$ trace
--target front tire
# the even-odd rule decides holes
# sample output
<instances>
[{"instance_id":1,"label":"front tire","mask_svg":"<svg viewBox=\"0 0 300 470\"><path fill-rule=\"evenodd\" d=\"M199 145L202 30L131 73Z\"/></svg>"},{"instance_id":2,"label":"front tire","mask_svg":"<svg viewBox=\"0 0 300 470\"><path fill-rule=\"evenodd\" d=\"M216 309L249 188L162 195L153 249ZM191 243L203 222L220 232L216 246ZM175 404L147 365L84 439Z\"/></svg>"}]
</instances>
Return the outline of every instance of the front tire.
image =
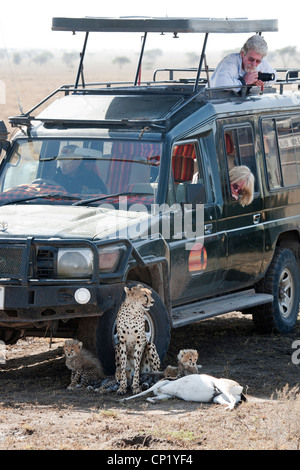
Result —
<instances>
[{"instance_id":1,"label":"front tire","mask_svg":"<svg viewBox=\"0 0 300 470\"><path fill-rule=\"evenodd\" d=\"M263 333L268 333L274 331L285 334L291 332L294 328L297 320L299 309L299 298L300 294L299 283L299 270L297 262L294 255L289 249L277 248L272 261L264 278L258 286L258 291L271 294L274 297L273 302L256 308L256 310L253 314L253 318L256 328Z\"/></svg>"},{"instance_id":2,"label":"front tire","mask_svg":"<svg viewBox=\"0 0 300 470\"><path fill-rule=\"evenodd\" d=\"M146 314L145 317L145 323L146 335L148 342L154 342L161 361L162 362L168 350L170 339L170 322L168 313L166 308L158 294L150 288L154 300L154 304ZM107 374L110 375L114 374L115 370L115 347L117 343L116 326L116 318L121 304L105 312L99 319L96 335L96 343L97 355L101 362Z\"/></svg>"}]
</instances>

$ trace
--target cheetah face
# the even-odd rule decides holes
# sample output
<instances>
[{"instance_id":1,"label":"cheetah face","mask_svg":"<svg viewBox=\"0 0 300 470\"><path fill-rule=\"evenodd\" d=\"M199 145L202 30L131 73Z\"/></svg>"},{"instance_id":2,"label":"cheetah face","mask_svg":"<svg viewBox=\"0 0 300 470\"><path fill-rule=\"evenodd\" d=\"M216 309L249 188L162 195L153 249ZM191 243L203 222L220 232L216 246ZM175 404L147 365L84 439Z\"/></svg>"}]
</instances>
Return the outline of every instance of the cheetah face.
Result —
<instances>
[{"instance_id":1,"label":"cheetah face","mask_svg":"<svg viewBox=\"0 0 300 470\"><path fill-rule=\"evenodd\" d=\"M151 290L147 288L145 288L140 284L136 286L135 286L130 289L126 287L124 289L126 293L127 300L132 302L134 305L139 304L146 310L150 309L154 302L154 301L151 294Z\"/></svg>"},{"instance_id":2,"label":"cheetah face","mask_svg":"<svg viewBox=\"0 0 300 470\"><path fill-rule=\"evenodd\" d=\"M63 347L65 356L68 358L72 358L77 356L79 355L82 348L82 342L75 340L66 340Z\"/></svg>"},{"instance_id":3,"label":"cheetah face","mask_svg":"<svg viewBox=\"0 0 300 470\"><path fill-rule=\"evenodd\" d=\"M149 310L154 303L154 301L151 295L151 291L150 290L145 288L146 289L142 289L143 299L142 297L141 302L144 308L148 310Z\"/></svg>"},{"instance_id":4,"label":"cheetah face","mask_svg":"<svg viewBox=\"0 0 300 470\"><path fill-rule=\"evenodd\" d=\"M190 370L198 369L197 368L198 353L196 350L192 350L186 349L188 350L181 350L178 355L178 362L182 363L185 369Z\"/></svg>"}]
</instances>

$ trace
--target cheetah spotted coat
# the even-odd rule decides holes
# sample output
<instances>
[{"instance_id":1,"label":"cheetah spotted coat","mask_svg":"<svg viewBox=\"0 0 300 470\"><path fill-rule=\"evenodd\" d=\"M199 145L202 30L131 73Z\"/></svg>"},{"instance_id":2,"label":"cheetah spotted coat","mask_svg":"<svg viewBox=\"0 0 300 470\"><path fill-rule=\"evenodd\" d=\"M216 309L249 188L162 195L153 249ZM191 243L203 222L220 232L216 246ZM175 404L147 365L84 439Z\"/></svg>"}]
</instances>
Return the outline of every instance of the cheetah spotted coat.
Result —
<instances>
[{"instance_id":1,"label":"cheetah spotted coat","mask_svg":"<svg viewBox=\"0 0 300 470\"><path fill-rule=\"evenodd\" d=\"M145 332L145 321L144 316L153 304L153 300L150 289L146 288L139 284L130 289L126 287L124 288L126 295L125 299L118 312L116 324L119 343L116 348L115 354L116 368L116 380L120 383L117 394L125 394L127 389L127 378L131 376L133 366L133 373L132 388L133 394L139 393L140 389L139 381L140 377L140 372L158 371L160 367L160 360L155 347L154 343L148 343Z\"/></svg>"}]
</instances>

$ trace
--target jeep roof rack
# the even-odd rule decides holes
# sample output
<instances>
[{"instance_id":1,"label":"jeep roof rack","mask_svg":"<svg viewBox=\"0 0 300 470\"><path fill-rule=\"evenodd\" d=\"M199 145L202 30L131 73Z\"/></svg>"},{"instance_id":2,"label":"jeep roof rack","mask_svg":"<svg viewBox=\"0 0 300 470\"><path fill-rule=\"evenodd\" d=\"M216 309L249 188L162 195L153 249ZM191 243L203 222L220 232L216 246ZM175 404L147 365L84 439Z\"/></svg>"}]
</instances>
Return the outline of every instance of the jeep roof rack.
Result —
<instances>
[{"instance_id":1,"label":"jeep roof rack","mask_svg":"<svg viewBox=\"0 0 300 470\"><path fill-rule=\"evenodd\" d=\"M244 18L183 18L161 17L163 18L135 17L105 18L95 17L74 18L63 17L54 17L52 21L52 30L58 31L87 32L152 32L165 33L169 32L174 33L238 33L270 31L278 31L278 21L273 19L253 20Z\"/></svg>"},{"instance_id":2,"label":"jeep roof rack","mask_svg":"<svg viewBox=\"0 0 300 470\"><path fill-rule=\"evenodd\" d=\"M120 32L124 33L135 32L144 33L143 41L134 82L134 86L138 84L145 45L148 33L173 33L175 38L180 33L204 33L205 35L198 69L193 91L197 90L200 75L205 54L206 45L209 33L236 33L278 31L278 21L275 19L253 20L245 18L224 18L220 19L216 18L182 18L168 17L160 18L138 17L105 18L91 17L78 18L60 17L54 17L52 21L52 30L59 31L84 32L86 33L74 88L78 88L80 76L83 83L83 64L88 38L90 32Z\"/></svg>"},{"instance_id":3,"label":"jeep roof rack","mask_svg":"<svg viewBox=\"0 0 300 470\"><path fill-rule=\"evenodd\" d=\"M75 85L66 85L56 90L24 114L9 118L11 125L16 126L24 125L30 127L33 120L49 121L45 115L35 117L30 114L59 92L63 92L67 95L71 93L100 94L122 93L129 94L141 88L144 94L150 91L140 87L140 74L146 39L148 33L172 33L176 38L178 33L204 33L204 39L198 67L194 69L197 77L188 81L180 81L176 83L191 83L188 95L185 91L182 98L163 119L147 121L147 125L161 126L163 121L167 121L171 116L197 97L203 91L199 89L200 75L205 63L205 51L209 33L253 33L272 32L278 30L278 21L274 19L253 20L245 18L167 18L130 17L112 18L85 17L83 18L55 17L52 21L52 30L57 31L84 32L85 36L76 77ZM124 88L125 82L113 83L84 84L83 65L89 34L92 32L104 32L143 33L143 40L134 82L130 84L131 88ZM60 122L63 118L51 116L50 122ZM125 120L121 122L130 124L140 122L135 120ZM156 93L163 92L156 89ZM106 86L105 91L102 86ZM118 124L119 120L114 122ZM101 120L98 119L99 125Z\"/></svg>"}]
</instances>

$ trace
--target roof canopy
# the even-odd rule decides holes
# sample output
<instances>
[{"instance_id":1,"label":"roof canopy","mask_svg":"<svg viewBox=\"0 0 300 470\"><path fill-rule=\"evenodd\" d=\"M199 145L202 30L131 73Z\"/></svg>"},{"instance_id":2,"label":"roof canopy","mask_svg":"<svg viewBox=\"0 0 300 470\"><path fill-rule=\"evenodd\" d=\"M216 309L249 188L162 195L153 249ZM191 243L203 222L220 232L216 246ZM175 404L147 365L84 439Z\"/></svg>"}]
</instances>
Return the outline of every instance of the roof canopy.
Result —
<instances>
[{"instance_id":1,"label":"roof canopy","mask_svg":"<svg viewBox=\"0 0 300 470\"><path fill-rule=\"evenodd\" d=\"M70 31L75 32L79 31L90 32L150 32L167 33L165 32L178 33L241 33L278 31L278 23L277 19L250 20L246 18L223 19L213 18L165 18L131 17L111 18L89 17L80 18L56 17L52 21L52 30L61 31Z\"/></svg>"}]
</instances>

